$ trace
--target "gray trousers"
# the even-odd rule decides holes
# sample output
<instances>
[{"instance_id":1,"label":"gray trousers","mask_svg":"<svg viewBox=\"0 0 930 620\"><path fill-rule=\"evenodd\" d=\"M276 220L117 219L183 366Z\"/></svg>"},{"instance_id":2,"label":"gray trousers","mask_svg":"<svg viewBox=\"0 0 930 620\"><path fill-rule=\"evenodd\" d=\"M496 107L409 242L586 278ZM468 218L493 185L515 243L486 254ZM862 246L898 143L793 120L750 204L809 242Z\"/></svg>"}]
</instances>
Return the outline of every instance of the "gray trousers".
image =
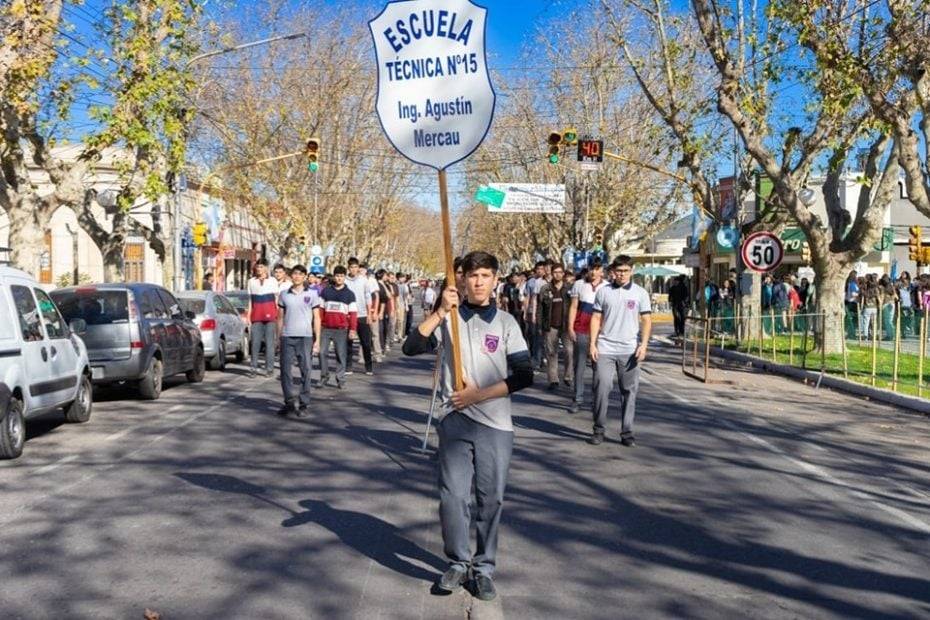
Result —
<instances>
[{"instance_id":1,"label":"gray trousers","mask_svg":"<svg viewBox=\"0 0 930 620\"><path fill-rule=\"evenodd\" d=\"M348 330L342 329L333 329L323 328L321 332L320 351L320 362L321 374L320 383L323 384L327 382L329 376L328 359L328 354L331 341L334 345L336 360L337 361L336 376L337 385L341 385L345 382L348 353Z\"/></svg>"},{"instance_id":2,"label":"gray trousers","mask_svg":"<svg viewBox=\"0 0 930 620\"><path fill-rule=\"evenodd\" d=\"M310 405L312 386L311 375L313 338L305 337L281 337L281 344L280 364L281 370L281 382L285 405L291 406L295 404L296 397L293 393L294 385L292 375L293 364L296 360L300 372L301 380L299 396L300 405L305 407Z\"/></svg>"},{"instance_id":3,"label":"gray trousers","mask_svg":"<svg viewBox=\"0 0 930 620\"><path fill-rule=\"evenodd\" d=\"M635 404L640 374L640 369L635 354L616 356L600 354L598 360L594 376L594 432L603 433L606 427L610 395L613 389L614 379L619 377L621 412L621 438L633 436L633 423L635 415Z\"/></svg>"},{"instance_id":4,"label":"gray trousers","mask_svg":"<svg viewBox=\"0 0 930 620\"><path fill-rule=\"evenodd\" d=\"M495 569L499 525L505 488L513 446L513 433L492 428L474 421L460 413L453 413L445 416L438 425L439 454L440 519L445 553L452 565L458 565L466 569L471 566L475 572L491 577ZM477 516L476 522L477 536L476 554L471 555L470 524L473 480L476 488Z\"/></svg>"},{"instance_id":5,"label":"gray trousers","mask_svg":"<svg viewBox=\"0 0 930 620\"><path fill-rule=\"evenodd\" d=\"M584 375L589 359L589 347L590 339L589 334L576 333L576 341L574 344L574 357L573 361L574 369L574 389L575 391L574 402L580 405L583 403L584 395Z\"/></svg>"},{"instance_id":6,"label":"gray trousers","mask_svg":"<svg viewBox=\"0 0 930 620\"><path fill-rule=\"evenodd\" d=\"M276 322L272 321L268 322L252 322L250 328L250 365L252 370L257 370L262 341L265 343L266 369L269 373L273 371L275 355L276 327Z\"/></svg>"},{"instance_id":7,"label":"gray trousers","mask_svg":"<svg viewBox=\"0 0 930 620\"><path fill-rule=\"evenodd\" d=\"M547 361L547 374L549 383L555 383L559 382L558 362L559 362L559 342L561 342L565 352L565 367L563 375L566 382L571 382L573 375L573 343L570 338L567 331L563 331L556 328L550 328L545 335L545 353Z\"/></svg>"}]
</instances>

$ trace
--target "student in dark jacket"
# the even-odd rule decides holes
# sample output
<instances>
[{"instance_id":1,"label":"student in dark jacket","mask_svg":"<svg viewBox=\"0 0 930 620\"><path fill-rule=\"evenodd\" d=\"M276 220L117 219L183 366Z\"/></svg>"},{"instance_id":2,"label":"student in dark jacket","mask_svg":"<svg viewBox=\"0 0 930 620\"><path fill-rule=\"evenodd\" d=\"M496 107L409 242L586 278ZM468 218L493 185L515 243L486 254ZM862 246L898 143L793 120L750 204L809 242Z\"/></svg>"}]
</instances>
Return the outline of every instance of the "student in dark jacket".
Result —
<instances>
[{"instance_id":1,"label":"student in dark jacket","mask_svg":"<svg viewBox=\"0 0 930 620\"><path fill-rule=\"evenodd\" d=\"M539 325L543 335L547 362L548 390L553 391L558 387L559 381L558 363L559 359L559 342L565 351L565 368L563 374L563 379L566 385L571 385L573 374L573 343L568 334L567 326L571 300L569 287L564 281L564 267L560 264L554 264L551 269L552 280L542 286L538 295L538 301L540 308Z\"/></svg>"}]
</instances>

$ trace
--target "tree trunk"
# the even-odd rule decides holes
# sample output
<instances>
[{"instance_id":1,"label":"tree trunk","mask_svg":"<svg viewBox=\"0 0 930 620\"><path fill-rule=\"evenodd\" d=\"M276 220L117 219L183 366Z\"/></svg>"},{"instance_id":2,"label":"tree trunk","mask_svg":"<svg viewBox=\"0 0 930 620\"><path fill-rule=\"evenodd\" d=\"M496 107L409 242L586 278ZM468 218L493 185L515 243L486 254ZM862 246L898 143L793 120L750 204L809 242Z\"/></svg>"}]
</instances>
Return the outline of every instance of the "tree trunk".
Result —
<instances>
[{"instance_id":1,"label":"tree trunk","mask_svg":"<svg viewBox=\"0 0 930 620\"><path fill-rule=\"evenodd\" d=\"M11 261L13 265L37 278L40 272L40 259L45 246L45 232L50 226L51 215L47 210L27 197L7 212L9 223L9 245L11 249Z\"/></svg>"},{"instance_id":2,"label":"tree trunk","mask_svg":"<svg viewBox=\"0 0 930 620\"><path fill-rule=\"evenodd\" d=\"M825 354L840 354L844 351L845 327L845 282L850 266L833 258L821 259L814 258L814 268L816 272L816 291L818 302L818 308L822 318L817 321L819 345L825 347Z\"/></svg>"}]
</instances>

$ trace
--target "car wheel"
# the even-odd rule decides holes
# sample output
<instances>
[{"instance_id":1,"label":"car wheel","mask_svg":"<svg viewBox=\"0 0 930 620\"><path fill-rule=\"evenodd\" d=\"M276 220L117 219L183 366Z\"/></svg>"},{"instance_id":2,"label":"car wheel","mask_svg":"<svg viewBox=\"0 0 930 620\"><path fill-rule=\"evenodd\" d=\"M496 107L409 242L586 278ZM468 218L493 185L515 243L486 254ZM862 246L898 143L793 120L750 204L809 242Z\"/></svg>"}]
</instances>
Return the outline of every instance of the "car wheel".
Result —
<instances>
[{"instance_id":1,"label":"car wheel","mask_svg":"<svg viewBox=\"0 0 930 620\"><path fill-rule=\"evenodd\" d=\"M163 378L163 364L161 360L154 358L151 361L145 376L139 381L138 388L141 397L146 400L157 400L161 394Z\"/></svg>"},{"instance_id":2,"label":"car wheel","mask_svg":"<svg viewBox=\"0 0 930 620\"><path fill-rule=\"evenodd\" d=\"M65 410L65 418L68 423L83 423L88 421L91 416L93 400L93 389L90 377L86 374L82 374L78 386L77 393L75 399Z\"/></svg>"},{"instance_id":3,"label":"car wheel","mask_svg":"<svg viewBox=\"0 0 930 620\"><path fill-rule=\"evenodd\" d=\"M188 381L192 383L199 383L203 381L206 369L204 352L202 348L198 347L195 352L194 357L194 364L193 368L185 373Z\"/></svg>"},{"instance_id":4,"label":"car wheel","mask_svg":"<svg viewBox=\"0 0 930 620\"><path fill-rule=\"evenodd\" d=\"M14 459L19 457L22 453L25 440L25 422L23 412L23 404L17 398L11 398L6 413L0 421L0 459Z\"/></svg>"},{"instance_id":5,"label":"car wheel","mask_svg":"<svg viewBox=\"0 0 930 620\"><path fill-rule=\"evenodd\" d=\"M217 348L217 353L210 361L210 370L221 371L225 370L227 356L226 345L226 340L221 338L218 343Z\"/></svg>"},{"instance_id":6,"label":"car wheel","mask_svg":"<svg viewBox=\"0 0 930 620\"><path fill-rule=\"evenodd\" d=\"M246 358L248 346L248 339L246 335L243 335L240 343L239 348L235 354L235 359L236 363L243 363Z\"/></svg>"}]
</instances>

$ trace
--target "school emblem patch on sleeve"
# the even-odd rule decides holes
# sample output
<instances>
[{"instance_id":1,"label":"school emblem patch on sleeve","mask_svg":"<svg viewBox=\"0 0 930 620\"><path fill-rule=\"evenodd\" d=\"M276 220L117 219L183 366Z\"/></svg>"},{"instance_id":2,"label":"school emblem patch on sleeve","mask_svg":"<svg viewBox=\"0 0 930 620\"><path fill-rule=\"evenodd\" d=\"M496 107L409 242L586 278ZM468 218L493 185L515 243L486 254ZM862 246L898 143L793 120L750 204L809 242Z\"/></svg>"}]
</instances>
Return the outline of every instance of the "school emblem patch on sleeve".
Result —
<instances>
[{"instance_id":1,"label":"school emblem patch on sleeve","mask_svg":"<svg viewBox=\"0 0 930 620\"><path fill-rule=\"evenodd\" d=\"M500 337L495 335L486 335L484 339L484 344L483 348L486 353L495 353L497 350L499 345Z\"/></svg>"}]
</instances>

